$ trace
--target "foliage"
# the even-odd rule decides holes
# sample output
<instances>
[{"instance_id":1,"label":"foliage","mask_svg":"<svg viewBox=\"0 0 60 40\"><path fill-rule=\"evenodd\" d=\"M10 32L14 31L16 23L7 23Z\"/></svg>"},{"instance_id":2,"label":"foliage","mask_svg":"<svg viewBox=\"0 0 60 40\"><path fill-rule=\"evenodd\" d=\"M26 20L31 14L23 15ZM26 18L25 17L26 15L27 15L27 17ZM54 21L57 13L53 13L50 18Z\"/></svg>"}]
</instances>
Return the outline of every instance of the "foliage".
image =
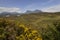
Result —
<instances>
[{"instance_id":1,"label":"foliage","mask_svg":"<svg viewBox=\"0 0 60 40\"><path fill-rule=\"evenodd\" d=\"M9 23L9 20L0 20L0 40L42 40L42 39L41 35L39 35L37 30L34 30L30 28L25 27L23 24L17 25L16 24L16 23L10 21Z\"/></svg>"},{"instance_id":2,"label":"foliage","mask_svg":"<svg viewBox=\"0 0 60 40\"><path fill-rule=\"evenodd\" d=\"M29 14L25 14L18 16L20 17L11 16L6 18L4 17L5 18L0 18L0 40L60 40L60 13L33 13Z\"/></svg>"}]
</instances>

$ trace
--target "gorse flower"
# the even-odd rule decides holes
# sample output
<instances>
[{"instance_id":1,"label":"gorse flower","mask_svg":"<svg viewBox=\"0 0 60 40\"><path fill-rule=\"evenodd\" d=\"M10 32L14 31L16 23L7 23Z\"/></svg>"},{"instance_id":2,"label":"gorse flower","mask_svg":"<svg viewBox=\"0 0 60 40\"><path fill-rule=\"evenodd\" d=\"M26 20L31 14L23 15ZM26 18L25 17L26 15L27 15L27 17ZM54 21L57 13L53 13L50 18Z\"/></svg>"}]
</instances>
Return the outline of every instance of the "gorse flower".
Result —
<instances>
[{"instance_id":1,"label":"gorse flower","mask_svg":"<svg viewBox=\"0 0 60 40\"><path fill-rule=\"evenodd\" d=\"M39 35L37 30L34 30L25 26L26 25L22 24L16 25L13 21L13 23L9 20L10 21L6 20L1 20L0 25L0 33L1 31L0 35L0 39L3 40L42 40L42 37ZM18 24L18 22L16 23Z\"/></svg>"}]
</instances>

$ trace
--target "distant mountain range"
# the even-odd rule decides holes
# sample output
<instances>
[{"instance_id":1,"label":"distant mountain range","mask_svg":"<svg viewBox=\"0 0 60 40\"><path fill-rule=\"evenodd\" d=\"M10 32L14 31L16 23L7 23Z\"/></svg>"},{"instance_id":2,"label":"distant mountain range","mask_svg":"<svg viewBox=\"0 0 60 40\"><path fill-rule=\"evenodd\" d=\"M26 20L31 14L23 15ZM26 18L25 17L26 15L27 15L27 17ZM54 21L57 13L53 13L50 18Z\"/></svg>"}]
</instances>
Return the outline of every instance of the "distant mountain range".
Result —
<instances>
[{"instance_id":1,"label":"distant mountain range","mask_svg":"<svg viewBox=\"0 0 60 40\"><path fill-rule=\"evenodd\" d=\"M21 13L13 12L4 12L0 13L0 17L9 17L13 16L16 17L21 15L24 14L36 13L40 13L38 14L43 13L45 14L46 13L51 13L49 12L44 12L40 10L36 10L32 11L31 10L27 10L25 13ZM59 11L58 13L60 13Z\"/></svg>"},{"instance_id":2,"label":"distant mountain range","mask_svg":"<svg viewBox=\"0 0 60 40\"><path fill-rule=\"evenodd\" d=\"M43 11L39 10L36 10L32 11L28 10L24 13L20 13L14 12L4 12L0 13L0 17L4 17L15 16L21 16L19 15L24 14L35 13L39 13Z\"/></svg>"},{"instance_id":3,"label":"distant mountain range","mask_svg":"<svg viewBox=\"0 0 60 40\"><path fill-rule=\"evenodd\" d=\"M0 17L5 17L14 16L18 16L22 14L23 13L11 12L2 12L1 14L0 12Z\"/></svg>"},{"instance_id":4,"label":"distant mountain range","mask_svg":"<svg viewBox=\"0 0 60 40\"><path fill-rule=\"evenodd\" d=\"M41 10L37 10L31 11L32 10L28 10L24 13L36 13L43 12Z\"/></svg>"}]
</instances>

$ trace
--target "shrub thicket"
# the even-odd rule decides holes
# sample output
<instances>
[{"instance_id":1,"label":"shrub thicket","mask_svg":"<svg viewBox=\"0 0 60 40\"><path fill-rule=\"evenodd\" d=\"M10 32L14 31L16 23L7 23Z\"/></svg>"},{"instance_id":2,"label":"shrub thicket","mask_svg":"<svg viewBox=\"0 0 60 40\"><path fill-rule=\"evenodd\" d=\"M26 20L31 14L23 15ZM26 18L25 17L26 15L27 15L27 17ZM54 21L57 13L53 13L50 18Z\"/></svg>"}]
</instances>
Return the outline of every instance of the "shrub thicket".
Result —
<instances>
[{"instance_id":1,"label":"shrub thicket","mask_svg":"<svg viewBox=\"0 0 60 40\"><path fill-rule=\"evenodd\" d=\"M0 40L42 40L41 35L40 36L37 30L34 30L30 28L25 27L23 24L18 25L17 26L15 22L11 22L10 20L6 21L8 20L0 20Z\"/></svg>"}]
</instances>

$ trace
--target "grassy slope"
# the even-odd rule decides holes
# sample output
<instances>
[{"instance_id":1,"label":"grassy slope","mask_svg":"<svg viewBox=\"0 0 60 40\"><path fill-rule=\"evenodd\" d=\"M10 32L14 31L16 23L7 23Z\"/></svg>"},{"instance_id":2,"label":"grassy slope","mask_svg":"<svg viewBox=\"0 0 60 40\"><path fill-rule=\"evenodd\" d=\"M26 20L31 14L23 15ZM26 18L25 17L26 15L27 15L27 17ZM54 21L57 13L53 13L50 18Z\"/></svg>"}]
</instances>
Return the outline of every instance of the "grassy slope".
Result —
<instances>
[{"instance_id":1,"label":"grassy slope","mask_svg":"<svg viewBox=\"0 0 60 40\"><path fill-rule=\"evenodd\" d=\"M28 27L32 27L32 29L35 29L39 31L39 33L41 33L44 40L55 40L58 39L59 40L58 37L55 39L54 35L57 35L53 33L55 33L56 31L58 33L56 29L56 27L52 24L55 22L59 22L60 20L60 14L24 14L26 15L21 15L19 19L21 23L26 25ZM54 31L55 31L55 32L54 32Z\"/></svg>"},{"instance_id":2,"label":"grassy slope","mask_svg":"<svg viewBox=\"0 0 60 40\"><path fill-rule=\"evenodd\" d=\"M28 27L32 27L32 29L35 29L39 31L39 32L42 36L44 40L52 40L56 40L57 38L55 39L55 35L54 37L56 31L58 34L58 31L57 31L55 26L52 24L55 22L59 22L60 20L60 14L59 13L55 14L54 12L54 14L50 13L52 14L48 13L50 14L45 13L41 14L43 13L39 14L41 13L35 13L37 14L30 13L32 14L24 14L19 17L11 17L6 19L11 19L15 21L16 23L16 21L20 23L21 24L23 24ZM60 39L58 39L58 40L59 40Z\"/></svg>"}]
</instances>

